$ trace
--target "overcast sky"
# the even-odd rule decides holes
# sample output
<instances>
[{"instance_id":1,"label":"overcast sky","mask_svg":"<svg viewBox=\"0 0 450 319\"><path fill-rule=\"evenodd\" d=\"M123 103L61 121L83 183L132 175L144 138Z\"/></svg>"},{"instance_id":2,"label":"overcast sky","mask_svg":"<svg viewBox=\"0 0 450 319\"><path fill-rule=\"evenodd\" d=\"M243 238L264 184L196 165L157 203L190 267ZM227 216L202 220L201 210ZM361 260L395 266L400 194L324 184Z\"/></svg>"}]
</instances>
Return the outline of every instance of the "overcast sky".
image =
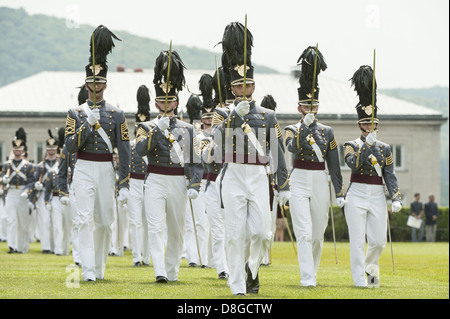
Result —
<instances>
[{"instance_id":1,"label":"overcast sky","mask_svg":"<svg viewBox=\"0 0 450 319\"><path fill-rule=\"evenodd\" d=\"M288 72L295 67L298 57L307 46L318 44L329 68L322 74L335 79L347 81L359 66L373 63L373 52L376 48L376 74L379 88L419 88L437 85L449 87L449 0L443 0L275 0L228 0L224 1L206 0L149 0L104 1L82 0L0 0L0 5L15 8L23 7L29 14L45 14L66 19L66 27L74 28L81 24L97 25L104 24L119 36L121 30L169 43L172 39L174 51L177 45L193 46L216 52L220 58L221 46L213 47L221 40L224 28L230 22L239 21L243 24L246 13L248 26L254 37L253 63L270 67L283 72Z\"/></svg>"}]
</instances>

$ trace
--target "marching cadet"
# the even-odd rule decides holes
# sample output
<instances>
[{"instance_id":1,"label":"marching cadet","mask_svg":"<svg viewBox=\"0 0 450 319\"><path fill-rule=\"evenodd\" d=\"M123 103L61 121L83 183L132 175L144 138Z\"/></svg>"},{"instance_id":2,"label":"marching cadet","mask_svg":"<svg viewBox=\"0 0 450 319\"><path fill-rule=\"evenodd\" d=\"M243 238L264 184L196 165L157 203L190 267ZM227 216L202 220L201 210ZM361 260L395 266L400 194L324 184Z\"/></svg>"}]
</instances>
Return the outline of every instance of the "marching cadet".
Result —
<instances>
[{"instance_id":1,"label":"marching cadet","mask_svg":"<svg viewBox=\"0 0 450 319\"><path fill-rule=\"evenodd\" d=\"M79 217L77 213L77 205L73 191L72 177L76 161L76 153L70 153L68 152L65 144L60 145L61 149L60 154L60 162L56 180L60 203L64 206L68 207L70 211L71 224L72 226L70 232L71 236L70 241L72 244L72 254L74 262L77 266L81 264L78 235L79 227Z\"/></svg>"},{"instance_id":2,"label":"marching cadet","mask_svg":"<svg viewBox=\"0 0 450 319\"><path fill-rule=\"evenodd\" d=\"M362 135L355 140L344 143L346 163L352 170L350 182L345 201L345 216L349 231L351 271L353 280L356 286L373 288L379 286L379 259L386 243L387 223L387 206L383 178L392 201L392 212L400 211L402 204L396 175L394 170L393 157L390 145L377 140L377 127L379 122L377 118L376 91L376 82L372 68L366 65L360 67L351 78L351 82L360 99L356 107L358 118L358 125ZM365 254L366 236L368 244L367 251ZM371 88L375 80L375 93Z\"/></svg>"},{"instance_id":3,"label":"marching cadet","mask_svg":"<svg viewBox=\"0 0 450 319\"><path fill-rule=\"evenodd\" d=\"M144 184L147 173L146 171L147 165L147 157L141 157L136 150L136 139L131 140L131 156L130 179L130 190L128 203L129 221L129 226L133 266L150 265L150 255L148 235L148 229L144 206ZM150 108L149 104L150 100L149 90L145 85L141 85L137 91L138 108L135 114L135 137L136 135L136 129L139 123L150 121Z\"/></svg>"},{"instance_id":4,"label":"marching cadet","mask_svg":"<svg viewBox=\"0 0 450 319\"><path fill-rule=\"evenodd\" d=\"M325 162L328 169L335 192L337 202L339 206L343 207L343 186L337 145L332 128L321 123L315 118L319 107L319 97L318 76L321 70L325 70L327 66L321 52L317 50L317 74L314 75L314 66L316 59L316 47L307 47L297 61L301 66L300 86L298 90L298 110L302 115L302 119L296 124L285 127L285 141L287 149L294 154L293 170L290 175L290 180L292 197L290 201L291 216L297 244L298 256L302 286L316 286L316 277L319 266L324 238L324 233L328 223L328 213L331 200L327 173L325 169Z\"/></svg>"},{"instance_id":5,"label":"marching cadet","mask_svg":"<svg viewBox=\"0 0 450 319\"><path fill-rule=\"evenodd\" d=\"M6 242L7 238L7 221L5 207L5 193L4 186L2 182L1 171L2 171L3 163L0 162L0 242Z\"/></svg>"},{"instance_id":6,"label":"marching cadet","mask_svg":"<svg viewBox=\"0 0 450 319\"><path fill-rule=\"evenodd\" d=\"M106 56L114 46L113 39L120 40L104 26L101 25L95 29L90 39L91 53L89 64L85 67L86 73L85 85L89 95L88 101L80 106L69 109L66 121L65 142L68 153L77 153L77 159L73 175L73 188L77 205L77 213L80 219L79 235L80 257L82 268L82 276L85 281L93 281L104 278L107 257L111 239L111 226L114 216L115 173L113 166L113 148L117 146L120 162L118 170L119 180L119 202L125 203L128 195L129 181L130 146L127 122L123 111L106 102L103 98L104 92L107 87L107 71ZM95 48L95 54L92 53Z\"/></svg>"},{"instance_id":7,"label":"marching cadet","mask_svg":"<svg viewBox=\"0 0 450 319\"><path fill-rule=\"evenodd\" d=\"M73 189L72 178L76 160L76 153L69 153L64 142L64 138L59 137L58 144L60 152L60 163L58 168L57 181L57 187L61 204L70 208L71 220L72 227L71 232L72 254L75 265L80 265L80 257L78 236L79 226L79 217L77 213L77 209L75 197L73 193ZM78 104L81 105L87 101L89 97L88 92L84 84L78 88L80 89L78 95Z\"/></svg>"},{"instance_id":8,"label":"marching cadet","mask_svg":"<svg viewBox=\"0 0 450 319\"><path fill-rule=\"evenodd\" d=\"M190 266L195 266L199 265L204 268L210 266L208 250L209 246L209 224L208 217L206 213L205 190L207 173L203 172L202 179L198 197L190 202L187 206L186 217L186 229L185 240L186 254ZM186 105L187 111L191 118L191 123L194 122L194 127L196 128L195 145L199 145L201 150L202 140L211 134L207 130L211 127L212 111L214 107L213 96L213 79L211 75L204 73L199 80L199 88L201 93L199 96L192 94ZM200 121L193 122L193 119L199 117Z\"/></svg>"},{"instance_id":9,"label":"marching cadet","mask_svg":"<svg viewBox=\"0 0 450 319\"><path fill-rule=\"evenodd\" d=\"M214 161L214 152L217 151L221 152L221 149L217 150L217 146L212 139L212 118L216 107L227 106L221 102L225 100L225 81L222 66L216 70L213 79L213 86L215 93L212 109L204 109L202 113L203 132L204 138L200 141L200 146L202 154L202 161L204 168L204 176L206 172L206 182L204 188L204 200L207 205L205 205L210 227L210 249L209 261L212 267L216 268L219 279L228 279L228 265L226 259L225 244L224 211L221 206L219 194L216 189L216 181L223 163Z\"/></svg>"},{"instance_id":10,"label":"marching cadet","mask_svg":"<svg viewBox=\"0 0 450 319\"><path fill-rule=\"evenodd\" d=\"M53 175L53 172L58 171L59 161L57 154L58 144L50 129L48 131L49 137L46 141L46 148L44 158L44 160L37 165L35 176L36 180L37 180L34 186L33 194L33 198L36 202L36 210L38 217L39 237L43 254L47 254L54 253L55 246L54 230L52 226L53 222L52 219L53 213L48 209L52 206L46 205L44 197L45 197L45 190L43 190L43 184L49 175Z\"/></svg>"},{"instance_id":11,"label":"marching cadet","mask_svg":"<svg viewBox=\"0 0 450 319\"><path fill-rule=\"evenodd\" d=\"M59 170L59 164L60 160L58 158L57 162L58 166L54 169L48 170L45 179L43 179L44 201L47 211L50 212L51 228L54 250L55 255L68 255L70 252L70 246L72 222L72 218L70 208L59 200L60 193L58 187L57 177ZM62 132L62 136L60 138L64 139L65 128L61 128ZM60 144L58 139L56 143L58 150Z\"/></svg>"},{"instance_id":12,"label":"marching cadet","mask_svg":"<svg viewBox=\"0 0 450 319\"><path fill-rule=\"evenodd\" d=\"M115 172L116 180L116 186L114 206L114 220L111 226L112 235L111 240L111 244L109 252L109 255L114 256L123 256L124 251L128 249L129 243L129 234L128 227L129 223L128 216L128 205L118 202L118 196L119 190L118 186L119 178L117 170L120 164L119 159L118 153L118 149L114 146L113 153L113 160Z\"/></svg>"},{"instance_id":13,"label":"marching cadet","mask_svg":"<svg viewBox=\"0 0 450 319\"><path fill-rule=\"evenodd\" d=\"M286 166L280 128L274 112L256 104L252 97L255 87L251 57L252 35L240 22L231 22L225 29L222 41L223 54L222 65L235 99L234 103L225 108L216 108L213 118L213 125L217 124L213 137L216 144L221 145L224 161L218 186L224 209L226 240L226 251L229 270L229 284L232 294L259 293L259 281L258 272L261 261L269 246L271 237L268 171L268 163L276 170L281 200L284 204L290 196ZM247 230L250 241L246 246ZM243 46L247 36L247 47Z\"/></svg>"},{"instance_id":14,"label":"marching cadet","mask_svg":"<svg viewBox=\"0 0 450 319\"><path fill-rule=\"evenodd\" d=\"M271 261L271 251L273 244L275 236L277 219L282 218L281 209L280 205L278 205L278 193L275 182L274 183L274 178L273 174L269 174L269 184L270 202L271 224L271 229L272 235L269 247L262 261L262 265L269 265ZM277 104L275 100L272 95L268 94L269 95L265 95L261 101L261 106L275 111Z\"/></svg>"},{"instance_id":15,"label":"marching cadet","mask_svg":"<svg viewBox=\"0 0 450 319\"><path fill-rule=\"evenodd\" d=\"M157 283L165 283L178 280L178 276L184 240L186 207L187 199L195 199L198 195L203 170L200 160L196 158L196 152L193 145L194 129L193 125L180 121L174 114L178 104L177 92L183 89L185 82L183 70L185 67L176 51L162 51L156 60L154 77L153 81L156 93L155 106L159 112L159 116L151 121L139 124L136 139L136 151L142 157L146 156L148 160L147 172L149 173L145 182L145 206L148 228L151 257L154 268ZM167 247L165 248L165 231L167 229ZM170 75L167 70L170 58Z\"/></svg>"},{"instance_id":16,"label":"marching cadet","mask_svg":"<svg viewBox=\"0 0 450 319\"><path fill-rule=\"evenodd\" d=\"M27 253L29 249L29 227L30 217L29 210L31 206L31 192L35 183L34 168L32 164L23 158L23 154L26 147L26 134L23 128L19 128L16 132L12 145L14 157L3 164L1 174L3 189L7 191L5 201L5 209L7 216L7 240L9 248L9 253Z\"/></svg>"}]
</instances>

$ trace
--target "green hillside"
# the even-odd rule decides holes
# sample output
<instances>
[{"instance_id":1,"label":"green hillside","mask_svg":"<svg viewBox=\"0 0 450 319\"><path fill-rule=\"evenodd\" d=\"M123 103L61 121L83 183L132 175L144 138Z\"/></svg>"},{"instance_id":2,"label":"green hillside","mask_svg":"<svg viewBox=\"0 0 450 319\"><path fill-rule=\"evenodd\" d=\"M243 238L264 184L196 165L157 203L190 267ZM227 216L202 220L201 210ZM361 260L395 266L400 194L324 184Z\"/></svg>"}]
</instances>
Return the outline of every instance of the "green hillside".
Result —
<instances>
[{"instance_id":1,"label":"green hillside","mask_svg":"<svg viewBox=\"0 0 450 319\"><path fill-rule=\"evenodd\" d=\"M88 63L89 53L89 37L96 26L82 25L78 28L67 28L65 19L61 19L44 15L28 15L25 10L0 7L0 32L1 36L0 57L0 87L42 71L77 71L84 70L84 66ZM169 46L169 38L167 43L133 35L127 32L116 30L112 30L122 41L115 41L116 45L113 51L108 57L108 65L112 69L120 64L130 69L139 68L153 68L157 56L161 50L167 50ZM179 53L188 69L198 69L215 70L215 52L191 47L174 45L173 49ZM259 66L255 68L258 72L271 73L277 73L277 71L266 67Z\"/></svg>"}]
</instances>

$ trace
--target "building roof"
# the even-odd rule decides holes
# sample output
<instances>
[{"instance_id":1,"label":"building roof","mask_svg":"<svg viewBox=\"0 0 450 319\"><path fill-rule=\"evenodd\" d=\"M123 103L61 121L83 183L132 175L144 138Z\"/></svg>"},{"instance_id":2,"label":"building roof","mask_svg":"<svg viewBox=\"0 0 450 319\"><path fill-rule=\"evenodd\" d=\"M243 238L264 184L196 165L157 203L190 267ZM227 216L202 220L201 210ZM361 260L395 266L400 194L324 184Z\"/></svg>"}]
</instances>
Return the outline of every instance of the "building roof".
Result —
<instances>
[{"instance_id":1,"label":"building roof","mask_svg":"<svg viewBox=\"0 0 450 319\"><path fill-rule=\"evenodd\" d=\"M53 72L45 71L15 82L0 88L0 116L9 113L38 113L46 115L67 112L68 108L78 105L77 98L80 86L84 84L85 72ZM127 113L135 113L137 109L136 93L139 86L143 84L149 88L151 97L150 107L151 112L155 112L154 101L153 70L144 70L144 72L108 72L108 86L105 92L105 99L110 103L122 109ZM264 95L271 94L277 103L277 117L298 117L297 106L298 94L297 96L298 80L292 74L265 74L255 73L256 88L254 97L257 102L261 101ZM350 85L350 81L346 83L329 78L321 74L319 80L320 93L319 97L321 117L346 118L356 118L355 107L358 101L356 93ZM377 92L378 109L378 118L403 118L442 119L442 113L423 106L387 96ZM213 72L202 70L185 70L186 88L179 93L181 111L186 112L185 104L192 93L199 94L198 82L202 74L207 73L213 75Z\"/></svg>"}]
</instances>

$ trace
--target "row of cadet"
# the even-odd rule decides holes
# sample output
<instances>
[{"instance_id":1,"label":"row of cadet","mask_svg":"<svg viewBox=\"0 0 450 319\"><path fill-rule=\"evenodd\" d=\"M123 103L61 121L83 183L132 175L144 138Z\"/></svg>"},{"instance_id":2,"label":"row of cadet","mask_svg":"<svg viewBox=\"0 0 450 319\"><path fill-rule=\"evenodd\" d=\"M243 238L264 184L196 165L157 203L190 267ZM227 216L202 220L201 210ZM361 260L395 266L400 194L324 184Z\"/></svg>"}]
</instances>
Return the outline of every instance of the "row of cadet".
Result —
<instances>
[{"instance_id":1,"label":"row of cadet","mask_svg":"<svg viewBox=\"0 0 450 319\"><path fill-rule=\"evenodd\" d=\"M299 58L301 69L298 108L301 118L297 124L286 126L284 137L273 109L256 104L252 97L256 84L251 63L252 34L240 22L231 22L226 28L221 42L223 47L222 66L211 80L223 78L217 84L219 104L203 91L200 112L192 112L195 95L186 102L192 123L196 114L201 114L202 131L176 117L179 92L185 84L183 71L185 67L176 51L162 51L156 60L154 77L155 103L159 116L151 121L149 117L149 96L147 87L139 87L136 118L135 139L130 141L127 124L123 111L105 102L104 95L107 85L106 55L111 51L116 36L104 26L99 26L90 38L91 54L95 45L95 58L90 57L86 70L85 86L88 96L81 105L70 108L67 114L64 141L58 175L69 171L64 165L73 173L57 180L59 202L75 206L82 277L87 282L104 278L107 258L111 244L111 226L115 219L115 208L127 207L130 219L130 232L133 262L148 262L141 257L149 252L157 283L177 282L183 249L197 251L198 264L216 267L219 278L227 278L233 296L259 292L259 267L268 258L278 212L289 201L296 240L302 286L315 286L333 186L337 203L344 210L350 237L351 274L357 287L379 287L379 258L386 242L387 218L386 186L392 200L392 211L399 211L402 206L390 146L378 140L376 130L378 125L374 73L370 66L362 66L353 74L352 83L360 98L356 108L361 133L357 139L345 143L345 161L352 170L350 187L345 191L340 169L337 144L331 127L322 124L316 118L319 108L318 74L328 68L318 48L308 47ZM13 187L12 169L6 199L21 198L26 205L26 187L32 191L36 185L31 173L26 186ZM148 227L146 231L133 235L132 214ZM193 159L198 150L202 159L222 154L223 161L197 162ZM294 155L293 171L288 172L285 160L285 149ZM255 133L269 136L273 130L277 138L261 145ZM231 139L231 150L214 138L217 131L224 141ZM22 239L10 247L21 252L25 244ZM187 139L176 139L178 129L189 134ZM205 252L211 237L212 263ZM18 165L13 160L2 169L4 185L5 174L11 165ZM118 163L113 171L114 148L117 148ZM209 233L201 227L204 219L209 219ZM366 234L369 248L364 251ZM186 230L191 224L193 237ZM146 234L146 240L134 240ZM143 242L150 244L148 251L144 247ZM196 220L190 224L188 216ZM276 155L278 162L270 161Z\"/></svg>"}]
</instances>

